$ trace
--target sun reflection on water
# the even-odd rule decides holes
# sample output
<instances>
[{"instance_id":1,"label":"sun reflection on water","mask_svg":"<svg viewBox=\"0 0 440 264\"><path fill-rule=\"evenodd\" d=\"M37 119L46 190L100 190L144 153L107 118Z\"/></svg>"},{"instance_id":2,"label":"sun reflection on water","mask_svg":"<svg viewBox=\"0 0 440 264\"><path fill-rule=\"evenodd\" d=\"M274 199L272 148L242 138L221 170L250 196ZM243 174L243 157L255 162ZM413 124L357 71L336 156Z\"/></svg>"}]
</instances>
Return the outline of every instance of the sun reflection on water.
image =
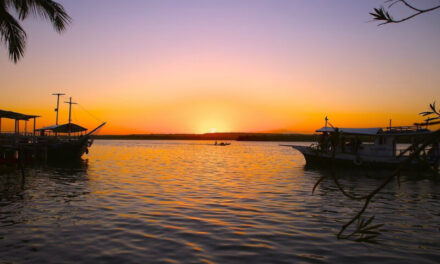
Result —
<instances>
[{"instance_id":1,"label":"sun reflection on water","mask_svg":"<svg viewBox=\"0 0 440 264\"><path fill-rule=\"evenodd\" d=\"M438 185L426 181L404 186L405 191L401 193L396 185L390 185L373 205L380 221L398 232L383 234L385 245L372 245L370 250L356 243L336 240L335 235L342 221L352 213L351 208L357 204L344 198L331 182L323 182L312 196L311 190L315 182L324 172L304 168L304 159L299 153L289 148L283 148L274 142L234 142L228 147L216 146L207 141L96 141L88 157L87 166L77 169L62 168L58 169L43 168L27 177L23 194L18 186L0 202L0 246L9 249L0 253L0 258L13 262L21 262L23 257L32 262L45 262L49 259L54 263L78 261L87 262L130 262L203 263L250 262L254 263L293 262L339 262L349 259L368 261L396 262L403 254L408 259L420 261L421 254L428 260L439 257L431 222L437 219L440 200L434 195L440 191ZM368 190L380 182L380 177L354 175L350 172L338 172L344 184L351 189Z\"/></svg>"}]
</instances>

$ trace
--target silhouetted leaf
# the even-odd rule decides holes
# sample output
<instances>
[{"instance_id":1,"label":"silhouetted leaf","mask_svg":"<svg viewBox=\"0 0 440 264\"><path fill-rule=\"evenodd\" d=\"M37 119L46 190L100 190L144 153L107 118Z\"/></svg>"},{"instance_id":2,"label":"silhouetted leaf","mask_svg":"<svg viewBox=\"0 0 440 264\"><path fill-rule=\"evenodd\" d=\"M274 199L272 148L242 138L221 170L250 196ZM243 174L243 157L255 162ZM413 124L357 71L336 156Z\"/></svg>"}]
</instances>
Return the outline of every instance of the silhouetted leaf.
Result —
<instances>
[{"instance_id":1,"label":"silhouetted leaf","mask_svg":"<svg viewBox=\"0 0 440 264\"><path fill-rule=\"evenodd\" d=\"M428 118L424 120L427 122L434 120L440 119L440 117L431 117L433 118Z\"/></svg>"},{"instance_id":2,"label":"silhouetted leaf","mask_svg":"<svg viewBox=\"0 0 440 264\"><path fill-rule=\"evenodd\" d=\"M383 226L385 224L376 224L378 225L374 225L364 229L364 230L368 230L377 229Z\"/></svg>"},{"instance_id":3,"label":"silhouetted leaf","mask_svg":"<svg viewBox=\"0 0 440 264\"><path fill-rule=\"evenodd\" d=\"M374 215L370 217L365 224L365 226L367 226L374 220L375 216Z\"/></svg>"},{"instance_id":4,"label":"silhouetted leaf","mask_svg":"<svg viewBox=\"0 0 440 264\"><path fill-rule=\"evenodd\" d=\"M380 234L380 232L376 231L365 230L361 230L357 233L365 234L378 235Z\"/></svg>"},{"instance_id":5,"label":"silhouetted leaf","mask_svg":"<svg viewBox=\"0 0 440 264\"><path fill-rule=\"evenodd\" d=\"M378 242L374 239L378 236L376 235L370 235L372 236L362 237L357 239L354 241L360 242L375 243L376 243Z\"/></svg>"},{"instance_id":6,"label":"silhouetted leaf","mask_svg":"<svg viewBox=\"0 0 440 264\"><path fill-rule=\"evenodd\" d=\"M0 0L0 41L3 42L8 49L10 59L16 63L23 55L26 41L26 33L11 13L9 9L16 9L14 10L19 20L25 20L30 12L33 16L38 16L51 21L54 28L57 32L62 32L71 21L70 17L64 10L63 6L51 0Z\"/></svg>"}]
</instances>

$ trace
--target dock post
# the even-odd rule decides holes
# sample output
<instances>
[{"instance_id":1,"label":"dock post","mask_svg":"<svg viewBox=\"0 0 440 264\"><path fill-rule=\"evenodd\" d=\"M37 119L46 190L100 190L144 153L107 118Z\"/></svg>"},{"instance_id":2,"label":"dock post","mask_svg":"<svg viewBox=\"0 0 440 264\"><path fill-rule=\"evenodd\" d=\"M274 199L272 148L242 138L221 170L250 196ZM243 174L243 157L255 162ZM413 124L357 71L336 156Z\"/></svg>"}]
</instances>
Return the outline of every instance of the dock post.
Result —
<instances>
[{"instance_id":1,"label":"dock post","mask_svg":"<svg viewBox=\"0 0 440 264\"><path fill-rule=\"evenodd\" d=\"M18 165L21 172L21 177L22 175L21 181L21 185L22 189L24 189L25 179L25 171L24 164L25 152L23 148L23 147L20 146L18 149Z\"/></svg>"},{"instance_id":2,"label":"dock post","mask_svg":"<svg viewBox=\"0 0 440 264\"><path fill-rule=\"evenodd\" d=\"M36 141L36 134L35 136L36 128L36 117L34 117L33 120L33 142L35 145Z\"/></svg>"}]
</instances>

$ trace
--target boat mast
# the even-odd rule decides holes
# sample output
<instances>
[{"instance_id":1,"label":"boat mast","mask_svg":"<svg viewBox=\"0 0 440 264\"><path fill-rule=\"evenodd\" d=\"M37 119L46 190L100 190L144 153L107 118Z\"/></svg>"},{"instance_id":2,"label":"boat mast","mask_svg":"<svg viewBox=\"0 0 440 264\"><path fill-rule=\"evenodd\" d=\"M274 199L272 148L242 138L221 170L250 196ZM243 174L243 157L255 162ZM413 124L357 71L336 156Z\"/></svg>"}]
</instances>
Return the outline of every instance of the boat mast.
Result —
<instances>
[{"instance_id":1,"label":"boat mast","mask_svg":"<svg viewBox=\"0 0 440 264\"><path fill-rule=\"evenodd\" d=\"M59 105L59 100L60 96L64 95L66 94L60 93L54 93L51 95L56 95L57 97L57 107L55 108L56 116L56 125L58 125L58 121Z\"/></svg>"},{"instance_id":2,"label":"boat mast","mask_svg":"<svg viewBox=\"0 0 440 264\"><path fill-rule=\"evenodd\" d=\"M68 134L70 138L71 128L70 126L71 122L71 110L72 104L77 104L74 102L72 102L72 97L70 97L68 102L64 102L69 104L69 116L68 123L69 125L68 130Z\"/></svg>"}]
</instances>

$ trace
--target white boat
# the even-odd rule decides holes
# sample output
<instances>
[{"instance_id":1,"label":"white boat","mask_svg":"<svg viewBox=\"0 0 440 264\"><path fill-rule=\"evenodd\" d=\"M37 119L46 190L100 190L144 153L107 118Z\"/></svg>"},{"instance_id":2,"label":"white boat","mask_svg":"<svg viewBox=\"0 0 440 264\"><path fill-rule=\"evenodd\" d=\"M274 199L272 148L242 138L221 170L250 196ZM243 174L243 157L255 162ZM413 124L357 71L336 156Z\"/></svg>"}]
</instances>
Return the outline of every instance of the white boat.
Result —
<instances>
[{"instance_id":1,"label":"white boat","mask_svg":"<svg viewBox=\"0 0 440 264\"><path fill-rule=\"evenodd\" d=\"M375 128L336 128L327 126L327 117L326 120L326 126L315 131L319 133L317 142L310 146L290 145L282 145L289 146L301 152L305 159L307 165L327 165L331 163L344 166L349 165L375 168L390 167L395 167L406 159L416 147L420 147L424 140L435 132L423 127L419 123L413 126L399 127ZM421 167L427 167L431 166L438 167L440 157L439 144L438 139L434 143L427 146L420 152L419 159L413 160L407 165ZM402 150L397 150L396 143L400 139L410 143L413 148L402 156Z\"/></svg>"}]
</instances>

